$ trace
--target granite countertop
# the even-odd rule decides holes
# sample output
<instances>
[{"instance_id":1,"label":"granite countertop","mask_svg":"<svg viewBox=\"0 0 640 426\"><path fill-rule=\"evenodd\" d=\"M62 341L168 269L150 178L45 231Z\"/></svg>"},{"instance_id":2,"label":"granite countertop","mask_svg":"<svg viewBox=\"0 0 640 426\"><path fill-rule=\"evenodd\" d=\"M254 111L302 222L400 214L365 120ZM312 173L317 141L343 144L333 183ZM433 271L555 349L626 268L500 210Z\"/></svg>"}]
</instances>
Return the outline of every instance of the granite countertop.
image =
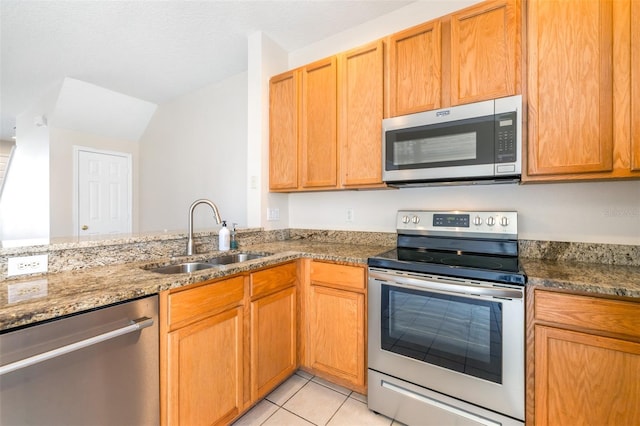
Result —
<instances>
[{"instance_id":1,"label":"granite countertop","mask_svg":"<svg viewBox=\"0 0 640 426\"><path fill-rule=\"evenodd\" d=\"M258 244L244 247L238 251L270 254L266 257L235 264L217 266L213 268L182 274L160 274L143 269L173 263L204 260L209 257L225 254L218 252L173 258L166 258L155 261L145 261L94 267L83 270L78 270L49 274L38 277L0 281L0 331L30 324L84 311L103 306L153 294L166 290L249 271L304 257L317 259L366 265L367 258L390 249L390 247L375 245L339 244L298 240L292 240ZM27 300L9 303L9 285L14 295L18 291L42 294Z\"/></svg>"},{"instance_id":2,"label":"granite countertop","mask_svg":"<svg viewBox=\"0 0 640 426\"><path fill-rule=\"evenodd\" d=\"M304 257L315 259L366 265L367 259L394 247L377 244L339 243L320 242L302 238L246 245L239 251L268 254L264 257L240 263L220 266L190 273L168 275L155 273L144 269L175 263L204 260L209 257L224 254L219 252L116 264L49 274L38 277L0 281L0 331L35 323L157 293L166 290L249 271ZM528 279L528 285L605 295L640 298L640 266L630 266L529 258L521 258L521 262ZM9 303L9 285L14 296L17 292L37 293L35 298Z\"/></svg>"},{"instance_id":3,"label":"granite countertop","mask_svg":"<svg viewBox=\"0 0 640 426\"><path fill-rule=\"evenodd\" d=\"M521 263L527 275L528 285L603 295L619 296L640 298L640 266L618 265L578 262L561 261L521 258Z\"/></svg>"}]
</instances>

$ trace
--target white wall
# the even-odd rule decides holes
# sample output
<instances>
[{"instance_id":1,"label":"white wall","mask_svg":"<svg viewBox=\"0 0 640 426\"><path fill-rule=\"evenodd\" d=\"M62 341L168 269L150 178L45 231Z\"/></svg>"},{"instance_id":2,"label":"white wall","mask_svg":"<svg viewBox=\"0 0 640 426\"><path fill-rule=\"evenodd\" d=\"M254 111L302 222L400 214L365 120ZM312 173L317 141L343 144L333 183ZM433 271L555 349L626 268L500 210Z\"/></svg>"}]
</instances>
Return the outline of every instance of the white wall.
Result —
<instances>
[{"instance_id":1,"label":"white wall","mask_svg":"<svg viewBox=\"0 0 640 426\"><path fill-rule=\"evenodd\" d=\"M618 182L538 184L517 185L513 184L445 187L411 188L395 190L357 191L294 194L290 195L290 228L343 229L367 231L395 232L395 216L398 209L483 210L516 210L519 215L519 235L521 239L629 244L640 245L640 181ZM347 222L347 209L353 209L353 222Z\"/></svg>"},{"instance_id":2,"label":"white wall","mask_svg":"<svg viewBox=\"0 0 640 426\"><path fill-rule=\"evenodd\" d=\"M50 211L51 237L66 237L74 235L73 201L74 181L73 146L80 146L105 151L110 151L131 154L132 162L132 188L133 192L132 221L133 232L137 232L138 224L138 170L139 143L135 140L118 139L80 131L51 127L49 132L51 173L50 180L50 192L51 202Z\"/></svg>"},{"instance_id":3,"label":"white wall","mask_svg":"<svg viewBox=\"0 0 640 426\"><path fill-rule=\"evenodd\" d=\"M229 224L237 222L241 228L247 225L247 73L242 73L219 83L213 84L159 106L140 142L140 155L139 228L141 232L169 230L187 231L189 205L198 198L208 198L217 205L223 220L227 220ZM211 210L206 206L200 206L195 210L194 225L195 231L216 228Z\"/></svg>"},{"instance_id":4,"label":"white wall","mask_svg":"<svg viewBox=\"0 0 640 426\"><path fill-rule=\"evenodd\" d=\"M50 225L49 221L50 201L49 188L50 184L49 129L43 122L36 122L35 117L49 117L54 109L55 102L59 89L58 85L16 118L16 148L12 161L11 170L7 177L3 194L0 200L0 241L6 245L26 245L48 243L50 234Z\"/></svg>"},{"instance_id":5,"label":"white wall","mask_svg":"<svg viewBox=\"0 0 640 426\"><path fill-rule=\"evenodd\" d=\"M511 185L442 187L393 190L328 192L289 194L289 222L282 227L321 229L336 229L395 232L395 213L402 208L445 209L515 210L519 212L519 231L521 239L631 244L640 244L640 181L615 182ZM366 43L469 5L476 1L418 1L388 15L289 54L289 67L293 68ZM347 223L347 209L353 209L354 220Z\"/></svg>"},{"instance_id":6,"label":"white wall","mask_svg":"<svg viewBox=\"0 0 640 426\"><path fill-rule=\"evenodd\" d=\"M271 76L278 74L288 69L288 53L261 32L256 32L248 36L248 155L247 161L249 174L248 179L247 206L248 226L269 229L287 227L289 207L287 194L268 193L269 180L269 80ZM279 220L275 221L267 221L267 207L280 211Z\"/></svg>"}]
</instances>

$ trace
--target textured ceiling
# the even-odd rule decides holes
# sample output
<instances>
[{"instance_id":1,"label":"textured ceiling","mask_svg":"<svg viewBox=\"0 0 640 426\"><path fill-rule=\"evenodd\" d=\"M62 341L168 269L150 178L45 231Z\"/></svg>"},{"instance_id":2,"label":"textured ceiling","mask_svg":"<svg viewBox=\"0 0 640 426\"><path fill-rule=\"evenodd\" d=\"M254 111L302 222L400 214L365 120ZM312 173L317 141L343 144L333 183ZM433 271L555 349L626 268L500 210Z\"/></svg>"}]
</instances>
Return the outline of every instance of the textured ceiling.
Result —
<instances>
[{"instance_id":1,"label":"textured ceiling","mask_svg":"<svg viewBox=\"0 0 640 426\"><path fill-rule=\"evenodd\" d=\"M16 117L68 76L150 102L161 103L247 69L247 35L256 31L262 31L287 51L292 51L402 7L413 1L389 0L343 0L337 1L307 0L270 1L212 0L206 1L170 0L115 1L111 0L51 1L0 0L0 139L7 139L12 135Z\"/></svg>"}]
</instances>

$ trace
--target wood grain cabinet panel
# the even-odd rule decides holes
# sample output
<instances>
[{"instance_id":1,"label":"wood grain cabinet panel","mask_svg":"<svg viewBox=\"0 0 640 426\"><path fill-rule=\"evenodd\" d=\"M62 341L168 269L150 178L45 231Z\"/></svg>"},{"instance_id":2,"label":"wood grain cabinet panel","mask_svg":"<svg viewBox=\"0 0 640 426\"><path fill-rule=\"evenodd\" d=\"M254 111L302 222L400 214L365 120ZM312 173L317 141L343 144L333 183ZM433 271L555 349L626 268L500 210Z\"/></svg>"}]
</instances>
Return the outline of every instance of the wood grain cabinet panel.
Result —
<instances>
[{"instance_id":1,"label":"wood grain cabinet panel","mask_svg":"<svg viewBox=\"0 0 640 426\"><path fill-rule=\"evenodd\" d=\"M269 103L270 107L269 118L270 125L269 162L269 188L274 191L296 189L299 183L298 168L299 117L298 113L299 105L299 70L293 70L274 77L270 80L270 94Z\"/></svg>"},{"instance_id":2,"label":"wood grain cabinet panel","mask_svg":"<svg viewBox=\"0 0 640 426\"><path fill-rule=\"evenodd\" d=\"M243 275L230 278L212 281L160 293L160 305L161 425L217 425L227 424L243 410L244 340L243 306L245 282Z\"/></svg>"},{"instance_id":3,"label":"wood grain cabinet panel","mask_svg":"<svg viewBox=\"0 0 640 426\"><path fill-rule=\"evenodd\" d=\"M323 372L332 377L336 377L359 387L363 387L365 383L365 355L364 338L365 298L363 294L319 286L311 286L312 308L308 311L311 334L309 351L310 355L310 366L317 371Z\"/></svg>"},{"instance_id":4,"label":"wood grain cabinet panel","mask_svg":"<svg viewBox=\"0 0 640 426\"><path fill-rule=\"evenodd\" d=\"M304 315L305 343L303 365L317 375L361 393L366 393L366 268L359 266L346 265L320 261L307 261L308 275L304 286L305 300Z\"/></svg>"},{"instance_id":5,"label":"wood grain cabinet panel","mask_svg":"<svg viewBox=\"0 0 640 426\"><path fill-rule=\"evenodd\" d=\"M301 70L302 78L301 138L300 142L301 152L300 156L301 188L329 188L337 186L337 64L335 56L306 66Z\"/></svg>"},{"instance_id":6,"label":"wood grain cabinet panel","mask_svg":"<svg viewBox=\"0 0 640 426\"><path fill-rule=\"evenodd\" d=\"M612 171L613 129L613 73L612 48L613 44L612 1L559 1L540 0L528 3L529 101L529 135L528 174L563 174Z\"/></svg>"},{"instance_id":7,"label":"wood grain cabinet panel","mask_svg":"<svg viewBox=\"0 0 640 426\"><path fill-rule=\"evenodd\" d=\"M529 303L529 320L527 346L527 424L544 425L569 425L582 424L605 425L637 425L640 414L640 303L632 300L578 294L534 288L526 295L533 298Z\"/></svg>"},{"instance_id":8,"label":"wood grain cabinet panel","mask_svg":"<svg viewBox=\"0 0 640 426\"><path fill-rule=\"evenodd\" d=\"M520 86L520 66L521 60L520 25L521 19L520 2L516 0L497 0L485 2L451 15L450 57L451 61L451 105L457 105L519 94Z\"/></svg>"},{"instance_id":9,"label":"wood grain cabinet panel","mask_svg":"<svg viewBox=\"0 0 640 426\"><path fill-rule=\"evenodd\" d=\"M240 413L242 408L243 358L242 308L237 308L208 318L179 329L168 334L168 388L168 405L167 409L169 425L220 425L227 424Z\"/></svg>"},{"instance_id":10,"label":"wood grain cabinet panel","mask_svg":"<svg viewBox=\"0 0 640 426\"><path fill-rule=\"evenodd\" d=\"M536 348L536 373L535 377L536 413L536 425L572 425L581 424L604 425L637 425L640 418L640 343L608 338L550 327L536 326L535 334Z\"/></svg>"},{"instance_id":11,"label":"wood grain cabinet panel","mask_svg":"<svg viewBox=\"0 0 640 426\"><path fill-rule=\"evenodd\" d=\"M340 173L342 187L360 187L383 186L382 177L381 126L383 115L383 41L377 42L349 51L338 56L339 77L338 82L339 103L338 112L338 127L339 155L341 160Z\"/></svg>"},{"instance_id":12,"label":"wood grain cabinet panel","mask_svg":"<svg viewBox=\"0 0 640 426\"><path fill-rule=\"evenodd\" d=\"M251 297L250 308L250 339L251 401L255 402L272 390L288 377L294 373L298 366L297 351L297 286L297 262L290 262L285 264L276 266L251 273L250 278Z\"/></svg>"},{"instance_id":13,"label":"wood grain cabinet panel","mask_svg":"<svg viewBox=\"0 0 640 426\"><path fill-rule=\"evenodd\" d=\"M538 0L527 3L528 77L528 151L526 173L522 179L528 181L640 178L638 130L638 70L640 63L638 59L638 2L634 0L564 1Z\"/></svg>"},{"instance_id":14,"label":"wood grain cabinet panel","mask_svg":"<svg viewBox=\"0 0 640 426\"><path fill-rule=\"evenodd\" d=\"M631 97L631 168L633 171L640 172L640 1L631 1Z\"/></svg>"},{"instance_id":15,"label":"wood grain cabinet panel","mask_svg":"<svg viewBox=\"0 0 640 426\"><path fill-rule=\"evenodd\" d=\"M296 308L296 287L289 288L251 302L251 401L256 401L264 396L296 371L297 366L296 337L297 333Z\"/></svg>"},{"instance_id":16,"label":"wood grain cabinet panel","mask_svg":"<svg viewBox=\"0 0 640 426\"><path fill-rule=\"evenodd\" d=\"M423 111L440 108L441 104L442 70L442 47L441 20L434 20L392 35L388 39L388 54L387 87L388 116L393 117Z\"/></svg>"}]
</instances>

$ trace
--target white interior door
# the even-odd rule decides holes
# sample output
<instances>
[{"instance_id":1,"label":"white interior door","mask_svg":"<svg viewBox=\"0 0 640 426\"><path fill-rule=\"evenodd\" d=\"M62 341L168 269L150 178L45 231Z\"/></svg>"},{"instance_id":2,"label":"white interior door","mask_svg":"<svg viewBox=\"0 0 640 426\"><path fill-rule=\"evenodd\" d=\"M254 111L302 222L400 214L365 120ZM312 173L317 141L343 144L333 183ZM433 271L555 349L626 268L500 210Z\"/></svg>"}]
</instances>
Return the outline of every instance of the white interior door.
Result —
<instances>
[{"instance_id":1,"label":"white interior door","mask_svg":"<svg viewBox=\"0 0 640 426\"><path fill-rule=\"evenodd\" d=\"M77 236L130 233L132 228L131 221L131 154L106 152L77 149L77 197L78 207Z\"/></svg>"}]
</instances>

